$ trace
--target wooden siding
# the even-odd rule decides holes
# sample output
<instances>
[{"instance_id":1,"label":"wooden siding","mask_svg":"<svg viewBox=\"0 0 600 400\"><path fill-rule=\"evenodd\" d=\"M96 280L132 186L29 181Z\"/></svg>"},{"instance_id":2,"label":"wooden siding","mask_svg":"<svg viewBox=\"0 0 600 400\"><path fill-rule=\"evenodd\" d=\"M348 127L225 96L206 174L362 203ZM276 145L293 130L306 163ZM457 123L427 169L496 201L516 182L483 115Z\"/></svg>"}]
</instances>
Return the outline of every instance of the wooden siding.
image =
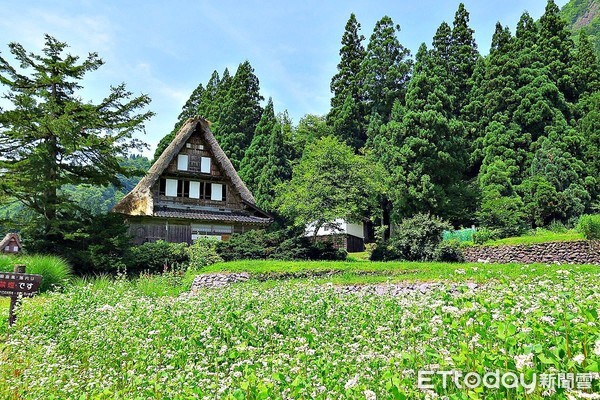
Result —
<instances>
[{"instance_id":1,"label":"wooden siding","mask_svg":"<svg viewBox=\"0 0 600 400\"><path fill-rule=\"evenodd\" d=\"M209 207L217 209L243 210L245 207L239 194L233 187L229 179L222 174L213 156L207 149L206 143L195 133L189 139L177 156L175 156L161 176L154 184L151 189L155 207L157 206L182 205ZM215 201L208 199L195 199L187 197L177 197L165 196L160 194L160 183L161 179L171 179L223 184L226 192L226 201ZM188 155L189 162L187 171L179 171L177 167L177 160L179 154L183 154ZM211 174L201 172L201 157L211 157ZM197 148L200 145L205 147L201 150ZM191 144L191 148L187 148L187 144Z\"/></svg>"},{"instance_id":2,"label":"wooden siding","mask_svg":"<svg viewBox=\"0 0 600 400\"><path fill-rule=\"evenodd\" d=\"M165 174L173 173L198 176L202 175L216 177L222 177L223 175L219 169L212 154L208 149L207 145L197 134L193 134L188 140L184 146L178 154L188 155L189 159L187 171L179 171L177 167L177 155L173 158L164 172ZM210 174L202 173L201 170L201 157L211 157L211 169ZM199 149L198 146L203 146L203 149ZM191 147L187 147L188 143Z\"/></svg>"},{"instance_id":3,"label":"wooden siding","mask_svg":"<svg viewBox=\"0 0 600 400\"><path fill-rule=\"evenodd\" d=\"M132 243L136 245L142 244L146 242L154 242L160 240L176 243L180 243L184 242L190 244L192 243L192 224L223 225L228 225L233 227L233 233L241 233L260 228L259 226L249 224L206 221L191 221L150 217L130 217L127 222L129 235L132 236ZM229 240L231 236L230 234L217 234L224 240Z\"/></svg>"}]
</instances>

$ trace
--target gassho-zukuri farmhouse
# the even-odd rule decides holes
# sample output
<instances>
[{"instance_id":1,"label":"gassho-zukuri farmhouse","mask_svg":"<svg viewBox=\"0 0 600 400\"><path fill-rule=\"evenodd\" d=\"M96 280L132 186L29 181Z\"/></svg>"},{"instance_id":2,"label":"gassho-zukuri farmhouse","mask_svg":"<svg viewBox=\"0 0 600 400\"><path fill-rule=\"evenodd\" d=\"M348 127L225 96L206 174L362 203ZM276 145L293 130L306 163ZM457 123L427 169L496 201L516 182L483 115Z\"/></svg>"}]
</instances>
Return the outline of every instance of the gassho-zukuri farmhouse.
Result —
<instances>
[{"instance_id":1,"label":"gassho-zukuri farmhouse","mask_svg":"<svg viewBox=\"0 0 600 400\"><path fill-rule=\"evenodd\" d=\"M272 216L257 207L254 197L240 178L229 159L223 151L210 130L208 121L199 117L187 120L170 144L152 166L146 175L131 192L115 205L112 211L125 215L133 243L138 244L160 240L179 243L183 242L190 243L200 237L208 237L227 241L233 233L242 233L248 230L267 227L272 221Z\"/></svg>"}]
</instances>

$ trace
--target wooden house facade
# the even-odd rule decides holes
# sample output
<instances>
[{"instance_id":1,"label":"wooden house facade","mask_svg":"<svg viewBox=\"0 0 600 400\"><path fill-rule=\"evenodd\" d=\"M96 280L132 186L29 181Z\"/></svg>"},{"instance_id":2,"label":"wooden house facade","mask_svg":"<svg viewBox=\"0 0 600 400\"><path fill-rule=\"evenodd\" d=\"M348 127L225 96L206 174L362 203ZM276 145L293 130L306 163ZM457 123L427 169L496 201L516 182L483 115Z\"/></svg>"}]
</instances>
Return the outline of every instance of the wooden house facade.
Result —
<instances>
[{"instance_id":1,"label":"wooden house facade","mask_svg":"<svg viewBox=\"0 0 600 400\"><path fill-rule=\"evenodd\" d=\"M208 121L202 118L192 118L187 120L170 144L152 166L146 175L131 192L115 205L112 211L125 215L134 244L138 244L160 240L179 243L183 242L192 243L197 237L208 237L226 241L234 233L241 233L248 230L265 227L272 222L271 216L257 207L254 198L237 173L210 130Z\"/></svg>"}]
</instances>

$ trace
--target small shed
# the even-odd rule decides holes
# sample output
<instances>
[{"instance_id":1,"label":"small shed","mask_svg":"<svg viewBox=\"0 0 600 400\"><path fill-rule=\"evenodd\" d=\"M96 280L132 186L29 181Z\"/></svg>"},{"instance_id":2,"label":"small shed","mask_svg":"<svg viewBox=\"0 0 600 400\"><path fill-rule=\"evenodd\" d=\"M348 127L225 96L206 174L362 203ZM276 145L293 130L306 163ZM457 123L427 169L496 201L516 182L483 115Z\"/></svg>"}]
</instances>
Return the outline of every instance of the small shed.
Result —
<instances>
[{"instance_id":1,"label":"small shed","mask_svg":"<svg viewBox=\"0 0 600 400\"><path fill-rule=\"evenodd\" d=\"M0 253L9 254L17 254L21 252L22 248L20 238L17 233L8 233L0 243Z\"/></svg>"},{"instance_id":2,"label":"small shed","mask_svg":"<svg viewBox=\"0 0 600 400\"><path fill-rule=\"evenodd\" d=\"M331 223L321 227L317 232L316 236L316 240L321 241L330 241L335 248L347 250L349 252L361 252L365 250L365 227L363 222L356 223L347 221L343 219L336 219ZM315 237L314 230L315 228L312 224L307 227L305 234L306 236Z\"/></svg>"}]
</instances>

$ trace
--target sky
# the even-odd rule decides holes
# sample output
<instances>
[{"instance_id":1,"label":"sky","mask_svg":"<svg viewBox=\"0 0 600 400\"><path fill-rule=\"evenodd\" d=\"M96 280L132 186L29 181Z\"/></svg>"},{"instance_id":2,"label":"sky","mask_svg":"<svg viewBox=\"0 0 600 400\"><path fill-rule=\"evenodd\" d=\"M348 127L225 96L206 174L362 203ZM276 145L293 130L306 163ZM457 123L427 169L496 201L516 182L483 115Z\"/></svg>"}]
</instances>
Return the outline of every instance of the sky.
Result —
<instances>
[{"instance_id":1,"label":"sky","mask_svg":"<svg viewBox=\"0 0 600 400\"><path fill-rule=\"evenodd\" d=\"M452 22L460 0L382 0L378 1L278 0L215 1L103 0L3 0L0 22L0 54L10 59L7 43L16 42L35 54L42 49L46 33L70 45L69 52L83 58L90 52L97 52L106 63L100 69L86 75L80 97L87 101L100 101L108 92L109 86L124 82L134 94L147 94L153 99L149 108L157 114L146 125L145 134L138 136L150 146L145 155L151 155L160 139L171 131L186 100L199 83L206 84L213 70L221 73L227 67L233 75L239 63L249 60L260 81L261 93L267 99L272 96L276 112L287 110L295 123L305 114L326 114L329 108L331 77L335 74L345 25L351 13L355 13L367 42L376 22L386 14L402 27L398 38L414 55L422 42L429 45L441 21ZM464 0L480 52L487 55L496 21L509 26L513 32L521 13L526 10L536 19L542 15L547 0ZM560 7L568 0L555 0Z\"/></svg>"}]
</instances>

